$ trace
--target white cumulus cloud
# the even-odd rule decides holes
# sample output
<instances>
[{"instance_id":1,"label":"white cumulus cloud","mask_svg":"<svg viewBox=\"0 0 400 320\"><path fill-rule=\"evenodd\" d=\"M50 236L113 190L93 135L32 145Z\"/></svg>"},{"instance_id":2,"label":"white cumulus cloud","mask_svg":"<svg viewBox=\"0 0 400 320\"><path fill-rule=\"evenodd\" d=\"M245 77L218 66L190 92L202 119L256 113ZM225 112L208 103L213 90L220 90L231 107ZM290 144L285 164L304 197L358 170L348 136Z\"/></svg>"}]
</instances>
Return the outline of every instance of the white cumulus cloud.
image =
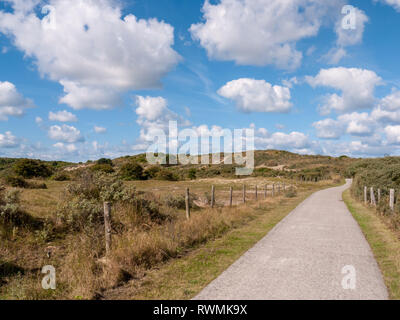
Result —
<instances>
[{"instance_id":1,"label":"white cumulus cloud","mask_svg":"<svg viewBox=\"0 0 400 320\"><path fill-rule=\"evenodd\" d=\"M65 110L62 111L55 112L49 112L49 119L50 121L69 122L74 122L78 121L77 116Z\"/></svg>"},{"instance_id":2,"label":"white cumulus cloud","mask_svg":"<svg viewBox=\"0 0 400 320\"><path fill-rule=\"evenodd\" d=\"M290 111L292 107L290 90L289 88L276 85L274 86L264 80L258 80L247 78L242 78L240 79L231 81L218 90L218 94L226 98L233 100L240 111L247 112L280 112L282 113Z\"/></svg>"},{"instance_id":3,"label":"white cumulus cloud","mask_svg":"<svg viewBox=\"0 0 400 320\"><path fill-rule=\"evenodd\" d=\"M203 7L204 22L193 24L190 29L193 39L200 41L201 46L206 49L209 57L218 60L232 60L241 65L255 65L259 66L272 65L285 69L293 69L300 65L303 53L296 49L296 42L309 37L317 35L324 20L329 20L331 14L339 11L344 2L340 0L327 1L309 0L221 0L218 4L213 4L206 0Z\"/></svg>"},{"instance_id":4,"label":"white cumulus cloud","mask_svg":"<svg viewBox=\"0 0 400 320\"><path fill-rule=\"evenodd\" d=\"M0 134L0 147L3 148L12 148L17 147L19 143L17 138L9 131L8 131L3 134Z\"/></svg>"},{"instance_id":5,"label":"white cumulus cloud","mask_svg":"<svg viewBox=\"0 0 400 320\"><path fill-rule=\"evenodd\" d=\"M88 0L72 1L58 0L25 2L12 0L13 12L0 11L0 31L11 38L15 46L27 56L33 58L40 73L64 86L65 95L59 101L74 108L111 109L120 103L120 94L132 90L159 87L161 78L179 62L180 57L172 48L174 41L174 30L171 25L154 19L138 19L133 14L123 15L117 2L112 0ZM42 19L37 15L36 4L40 10L46 4L50 5L50 13Z\"/></svg>"},{"instance_id":6,"label":"white cumulus cloud","mask_svg":"<svg viewBox=\"0 0 400 320\"><path fill-rule=\"evenodd\" d=\"M14 84L7 81L3 82L0 81L0 121L4 121L8 120L8 117L11 116L19 117L24 115L26 108L34 107L33 102L29 99L24 98L17 90Z\"/></svg>"},{"instance_id":7,"label":"white cumulus cloud","mask_svg":"<svg viewBox=\"0 0 400 320\"><path fill-rule=\"evenodd\" d=\"M63 126L55 125L50 127L48 134L51 139L61 142L71 143L82 142L85 140L82 136L80 131L76 128L72 126L65 125L61 125Z\"/></svg>"},{"instance_id":8,"label":"white cumulus cloud","mask_svg":"<svg viewBox=\"0 0 400 320\"><path fill-rule=\"evenodd\" d=\"M339 113L344 113L362 109L369 109L373 107L375 102L374 93L375 87L381 84L382 80L375 72L364 69L338 67L340 68L322 69L317 76L313 77L307 76L306 81L313 87L321 86L328 87L341 91L341 96L336 93L325 96L323 105L319 108L322 114L328 114L333 110Z\"/></svg>"}]
</instances>

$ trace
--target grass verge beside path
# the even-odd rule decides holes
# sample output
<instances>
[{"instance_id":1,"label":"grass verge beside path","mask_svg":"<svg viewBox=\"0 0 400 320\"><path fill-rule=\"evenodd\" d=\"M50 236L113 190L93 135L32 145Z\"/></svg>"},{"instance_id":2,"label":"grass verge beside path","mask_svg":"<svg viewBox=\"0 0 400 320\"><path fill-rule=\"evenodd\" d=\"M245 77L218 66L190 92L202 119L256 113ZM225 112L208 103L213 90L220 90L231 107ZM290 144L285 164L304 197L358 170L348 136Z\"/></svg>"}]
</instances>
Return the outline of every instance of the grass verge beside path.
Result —
<instances>
[{"instance_id":1,"label":"grass verge beside path","mask_svg":"<svg viewBox=\"0 0 400 320\"><path fill-rule=\"evenodd\" d=\"M374 209L365 206L351 197L349 189L343 193L343 198L349 210L360 226L365 236L371 247L381 271L391 299L400 300L400 240L396 234L387 226L383 222L376 213Z\"/></svg>"},{"instance_id":2,"label":"grass verge beside path","mask_svg":"<svg viewBox=\"0 0 400 320\"><path fill-rule=\"evenodd\" d=\"M277 224L310 195L318 190L314 190L300 193L297 198L285 198L276 203L257 203L247 208L255 212L256 218L245 225L230 231L218 239L209 242L205 245L191 252L179 259L174 259L157 269L149 271L141 281L133 281L124 286L105 294L105 299L119 299L170 300L181 300L190 299L196 296L199 292L267 234Z\"/></svg>"}]
</instances>

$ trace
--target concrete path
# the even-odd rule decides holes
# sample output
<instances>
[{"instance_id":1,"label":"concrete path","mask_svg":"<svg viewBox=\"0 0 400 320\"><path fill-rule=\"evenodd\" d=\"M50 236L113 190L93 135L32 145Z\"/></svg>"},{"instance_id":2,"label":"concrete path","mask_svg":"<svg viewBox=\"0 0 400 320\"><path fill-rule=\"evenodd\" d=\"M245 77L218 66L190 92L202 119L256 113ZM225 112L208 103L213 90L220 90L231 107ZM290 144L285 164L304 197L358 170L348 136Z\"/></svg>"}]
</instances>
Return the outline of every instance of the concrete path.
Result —
<instances>
[{"instance_id":1,"label":"concrete path","mask_svg":"<svg viewBox=\"0 0 400 320\"><path fill-rule=\"evenodd\" d=\"M244 300L297 299L303 300L314 299L388 299L388 294L379 269L369 246L357 223L353 218L342 199L342 192L350 186L352 181L348 180L345 186L333 188L317 192L306 200L283 220L264 238L238 260L200 293L194 300ZM350 288L355 284L355 289Z\"/></svg>"}]
</instances>

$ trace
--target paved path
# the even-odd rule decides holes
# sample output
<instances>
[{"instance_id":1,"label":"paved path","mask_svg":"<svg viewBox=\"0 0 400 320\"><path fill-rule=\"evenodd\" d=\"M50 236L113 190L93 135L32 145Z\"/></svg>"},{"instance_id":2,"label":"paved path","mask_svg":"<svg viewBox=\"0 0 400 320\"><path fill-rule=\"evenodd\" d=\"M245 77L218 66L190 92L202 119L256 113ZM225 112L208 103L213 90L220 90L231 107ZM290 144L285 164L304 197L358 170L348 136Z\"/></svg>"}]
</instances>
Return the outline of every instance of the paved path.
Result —
<instances>
[{"instance_id":1,"label":"paved path","mask_svg":"<svg viewBox=\"0 0 400 320\"><path fill-rule=\"evenodd\" d=\"M283 220L264 238L238 260L200 293L194 300L218 299L229 300L313 299L388 299L388 294L379 269L368 244L357 223L353 218L342 199L342 192L350 186L351 182L347 181L346 185L317 192L306 200ZM354 266L356 276L355 289L344 289L342 283L347 274L341 274L344 266Z\"/></svg>"}]
</instances>

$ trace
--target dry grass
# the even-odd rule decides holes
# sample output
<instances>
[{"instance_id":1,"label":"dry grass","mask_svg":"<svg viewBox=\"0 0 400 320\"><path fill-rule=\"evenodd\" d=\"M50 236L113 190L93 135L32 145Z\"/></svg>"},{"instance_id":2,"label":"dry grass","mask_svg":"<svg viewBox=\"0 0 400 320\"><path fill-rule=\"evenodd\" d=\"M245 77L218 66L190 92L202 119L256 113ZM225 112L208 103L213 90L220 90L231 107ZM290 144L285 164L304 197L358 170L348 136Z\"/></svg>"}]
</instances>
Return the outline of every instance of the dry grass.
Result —
<instances>
[{"instance_id":1,"label":"dry grass","mask_svg":"<svg viewBox=\"0 0 400 320\"><path fill-rule=\"evenodd\" d=\"M375 208L370 208L357 201L350 195L350 191L348 189L342 196L350 211L359 224L364 234L372 249L382 273L391 298L396 300L400 299L400 240L399 233L389 227L388 221L385 221L385 217L381 216L377 214Z\"/></svg>"},{"instance_id":2,"label":"dry grass","mask_svg":"<svg viewBox=\"0 0 400 320\"><path fill-rule=\"evenodd\" d=\"M305 193L325 187L329 182L321 182L317 184L303 184L298 186L299 194L296 198L290 200L279 196L258 202L250 201L246 204L231 208L201 209L193 210L191 220L186 220L183 211L163 208L169 218L163 222L154 221L147 217L138 216L134 208L118 203L113 210L113 219L118 228L114 231L112 252L105 258L103 225L58 235L49 241L38 232L18 229L13 237L4 239L0 248L0 299L94 299L106 297L110 290L117 290L130 281L139 282L149 270L153 270L176 258L181 258L238 228L245 226L271 211L266 209L284 200L285 203L298 203ZM22 190L23 207L28 213L37 218L53 218L67 182L48 182L49 190ZM152 190L158 197L168 191L182 192L187 185L200 195L210 188L210 181L182 182L138 182L134 184L140 190ZM41 289L40 285L42 276L40 270L45 265L53 265L57 271L57 290L49 291ZM232 185L237 191L237 197L242 197L240 192L243 180L238 184L233 181L213 181L217 189L217 200L228 196L225 189ZM246 183L265 184L266 180L252 179ZM50 256L45 253L48 246L56 247ZM272 220L264 220L265 223L276 224L276 217ZM253 198L250 192L249 200ZM286 214L281 212L278 216ZM263 198L262 192L259 199Z\"/></svg>"}]
</instances>

